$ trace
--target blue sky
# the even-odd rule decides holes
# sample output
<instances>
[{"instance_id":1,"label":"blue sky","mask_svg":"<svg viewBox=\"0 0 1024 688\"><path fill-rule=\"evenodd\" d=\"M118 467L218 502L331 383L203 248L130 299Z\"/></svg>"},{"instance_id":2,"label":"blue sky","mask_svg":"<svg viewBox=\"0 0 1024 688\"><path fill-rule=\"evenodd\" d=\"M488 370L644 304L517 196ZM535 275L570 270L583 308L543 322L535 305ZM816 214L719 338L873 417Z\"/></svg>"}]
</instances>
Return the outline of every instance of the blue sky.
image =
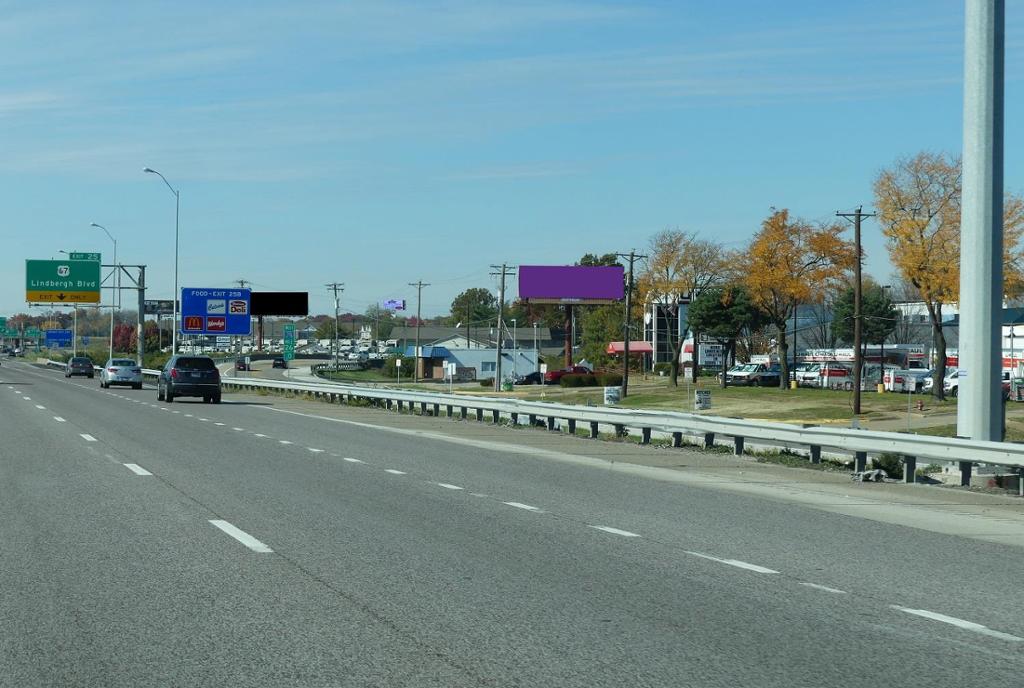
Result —
<instances>
[{"instance_id":1,"label":"blue sky","mask_svg":"<svg viewBox=\"0 0 1024 688\"><path fill-rule=\"evenodd\" d=\"M871 200L871 181L881 167L922 149L960 151L963 1L877 2L766 1L408 1L369 0L357 2L0 3L0 315L24 311L24 259L56 257L58 249L111 251L108 238L88 223L103 223L118 239L121 262L147 263L151 298L170 298L173 281L173 196L144 166L156 168L181 190L181 285L212 288L245 278L262 290L309 290L313 313L333 309L324 283L345 281L342 309L360 311L383 298L415 298L408 282L424 279L424 315L446 312L455 293L472 286L495 287L489 264L570 264L582 254L642 249L655 231L676 226L737 247L744 245L773 205L817 221ZM1024 192L1020 132L1024 2L1007 2L1006 187ZM864 225L868 272L886 282L891 270L877 224Z\"/></svg>"}]
</instances>

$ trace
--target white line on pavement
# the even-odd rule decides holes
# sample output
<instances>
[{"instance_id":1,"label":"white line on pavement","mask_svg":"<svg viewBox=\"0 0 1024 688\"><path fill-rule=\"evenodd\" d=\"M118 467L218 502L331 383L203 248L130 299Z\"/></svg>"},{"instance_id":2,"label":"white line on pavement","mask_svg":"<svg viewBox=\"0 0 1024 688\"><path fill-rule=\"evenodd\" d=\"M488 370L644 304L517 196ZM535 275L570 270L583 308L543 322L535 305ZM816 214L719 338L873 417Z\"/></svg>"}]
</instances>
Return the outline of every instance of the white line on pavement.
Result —
<instances>
[{"instance_id":1,"label":"white line on pavement","mask_svg":"<svg viewBox=\"0 0 1024 688\"><path fill-rule=\"evenodd\" d=\"M198 419L202 422L209 422L209 420L205 418L200 418Z\"/></svg>"},{"instance_id":2,"label":"white line on pavement","mask_svg":"<svg viewBox=\"0 0 1024 688\"><path fill-rule=\"evenodd\" d=\"M224 520L210 520L209 522L216 527L237 540L250 549L256 552L265 553L273 553L272 549L257 539L228 522Z\"/></svg>"},{"instance_id":3,"label":"white line on pavement","mask_svg":"<svg viewBox=\"0 0 1024 688\"><path fill-rule=\"evenodd\" d=\"M185 414L185 417L192 418L193 416L193 414Z\"/></svg>"},{"instance_id":4,"label":"white line on pavement","mask_svg":"<svg viewBox=\"0 0 1024 688\"><path fill-rule=\"evenodd\" d=\"M132 463L127 463L122 464L137 475L142 476L151 476L152 473L143 468L136 464Z\"/></svg>"},{"instance_id":5,"label":"white line on pavement","mask_svg":"<svg viewBox=\"0 0 1024 688\"><path fill-rule=\"evenodd\" d=\"M732 559L723 559L697 552L689 551L685 553L698 557L735 567L759 573L774 574L780 573L778 571L741 561Z\"/></svg>"},{"instance_id":6,"label":"white line on pavement","mask_svg":"<svg viewBox=\"0 0 1024 688\"><path fill-rule=\"evenodd\" d=\"M279 443L283 445L289 445L293 444L293 442L286 440L279 440Z\"/></svg>"},{"instance_id":7,"label":"white line on pavement","mask_svg":"<svg viewBox=\"0 0 1024 688\"><path fill-rule=\"evenodd\" d=\"M267 436L267 435L260 433L254 433L254 436L257 437L262 438L266 438Z\"/></svg>"},{"instance_id":8,"label":"white line on pavement","mask_svg":"<svg viewBox=\"0 0 1024 688\"><path fill-rule=\"evenodd\" d=\"M31 398L27 396L23 396L23 399L26 400L31 400Z\"/></svg>"},{"instance_id":9,"label":"white line on pavement","mask_svg":"<svg viewBox=\"0 0 1024 688\"><path fill-rule=\"evenodd\" d=\"M819 590L836 594L847 594L846 591L826 586L808 582L800 582L799 584L803 586Z\"/></svg>"},{"instance_id":10,"label":"white line on pavement","mask_svg":"<svg viewBox=\"0 0 1024 688\"><path fill-rule=\"evenodd\" d=\"M515 502L503 502L503 504L517 508L525 510L537 512L541 510L537 507L526 504Z\"/></svg>"},{"instance_id":11,"label":"white line on pavement","mask_svg":"<svg viewBox=\"0 0 1024 688\"><path fill-rule=\"evenodd\" d=\"M991 637L1014 642L1024 642L1023 638L993 630L983 625L952 617L938 613L926 610L906 608L896 605L890 605L891 608L899 611L948 624L970 631Z\"/></svg>"},{"instance_id":12,"label":"white line on pavement","mask_svg":"<svg viewBox=\"0 0 1024 688\"><path fill-rule=\"evenodd\" d=\"M244 431L244 428L238 427L233 427L232 429L235 431L240 431L238 432Z\"/></svg>"},{"instance_id":13,"label":"white line on pavement","mask_svg":"<svg viewBox=\"0 0 1024 688\"><path fill-rule=\"evenodd\" d=\"M395 475L404 475L408 474L406 472L394 469L385 469L385 472Z\"/></svg>"},{"instance_id":14,"label":"white line on pavement","mask_svg":"<svg viewBox=\"0 0 1024 688\"><path fill-rule=\"evenodd\" d=\"M58 422L66 422L65 419L59 416L53 416L54 420Z\"/></svg>"},{"instance_id":15,"label":"white line on pavement","mask_svg":"<svg viewBox=\"0 0 1024 688\"><path fill-rule=\"evenodd\" d=\"M605 526L599 526L591 525L590 527L601 531L626 537L640 537L639 534L611 527Z\"/></svg>"},{"instance_id":16,"label":"white line on pavement","mask_svg":"<svg viewBox=\"0 0 1024 688\"><path fill-rule=\"evenodd\" d=\"M215 425L218 426L224 426L225 424L221 422L215 422Z\"/></svg>"},{"instance_id":17,"label":"white line on pavement","mask_svg":"<svg viewBox=\"0 0 1024 688\"><path fill-rule=\"evenodd\" d=\"M309 447L307 447L308 451L309 451L313 453L323 453L325 450L317 448Z\"/></svg>"},{"instance_id":18,"label":"white line on pavement","mask_svg":"<svg viewBox=\"0 0 1024 688\"><path fill-rule=\"evenodd\" d=\"M38 405L37 403L36 408L40 410L45 410L46 407L42 405Z\"/></svg>"},{"instance_id":19,"label":"white line on pavement","mask_svg":"<svg viewBox=\"0 0 1024 688\"><path fill-rule=\"evenodd\" d=\"M81 433L80 435L85 441L90 442L96 442L97 440L96 438L89 434L85 433Z\"/></svg>"},{"instance_id":20,"label":"white line on pavement","mask_svg":"<svg viewBox=\"0 0 1024 688\"><path fill-rule=\"evenodd\" d=\"M452 490L462 490L465 488L456 485L445 483L436 483L440 487Z\"/></svg>"},{"instance_id":21,"label":"white line on pavement","mask_svg":"<svg viewBox=\"0 0 1024 688\"><path fill-rule=\"evenodd\" d=\"M360 464L364 463L363 461L358 459L347 457L343 457L343 460L347 462Z\"/></svg>"}]
</instances>

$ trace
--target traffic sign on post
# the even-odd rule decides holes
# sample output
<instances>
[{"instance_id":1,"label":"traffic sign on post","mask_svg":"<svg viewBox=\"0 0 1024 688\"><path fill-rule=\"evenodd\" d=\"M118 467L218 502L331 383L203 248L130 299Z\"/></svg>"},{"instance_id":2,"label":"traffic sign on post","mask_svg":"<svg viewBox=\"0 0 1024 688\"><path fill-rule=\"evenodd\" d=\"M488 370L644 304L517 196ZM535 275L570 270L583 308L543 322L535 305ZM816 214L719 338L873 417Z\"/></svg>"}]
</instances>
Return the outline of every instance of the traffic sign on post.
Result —
<instances>
[{"instance_id":1,"label":"traffic sign on post","mask_svg":"<svg viewBox=\"0 0 1024 688\"><path fill-rule=\"evenodd\" d=\"M286 361L290 361L294 359L295 341L295 325L291 323L284 325L283 350L283 357Z\"/></svg>"},{"instance_id":2,"label":"traffic sign on post","mask_svg":"<svg viewBox=\"0 0 1024 688\"><path fill-rule=\"evenodd\" d=\"M187 335L224 335L247 336L251 334L250 289L217 289L183 288L181 294L181 322L180 333Z\"/></svg>"},{"instance_id":3,"label":"traffic sign on post","mask_svg":"<svg viewBox=\"0 0 1024 688\"><path fill-rule=\"evenodd\" d=\"M72 344L73 331L69 329L54 329L45 331L45 344L47 348L55 348L70 347Z\"/></svg>"},{"instance_id":4,"label":"traffic sign on post","mask_svg":"<svg viewBox=\"0 0 1024 688\"><path fill-rule=\"evenodd\" d=\"M31 302L64 303L100 303L100 261L69 260L65 261L43 260L26 260L26 301Z\"/></svg>"}]
</instances>

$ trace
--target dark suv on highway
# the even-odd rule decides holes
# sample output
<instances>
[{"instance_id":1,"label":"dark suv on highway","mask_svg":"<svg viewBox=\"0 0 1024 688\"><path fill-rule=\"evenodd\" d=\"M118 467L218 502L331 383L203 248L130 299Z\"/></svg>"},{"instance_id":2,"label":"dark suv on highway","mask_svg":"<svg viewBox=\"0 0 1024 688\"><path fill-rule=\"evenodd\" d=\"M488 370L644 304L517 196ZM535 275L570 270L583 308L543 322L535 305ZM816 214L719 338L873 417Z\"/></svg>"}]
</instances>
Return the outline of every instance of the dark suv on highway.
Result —
<instances>
[{"instance_id":1,"label":"dark suv on highway","mask_svg":"<svg viewBox=\"0 0 1024 688\"><path fill-rule=\"evenodd\" d=\"M69 378L76 375L83 375L93 379L94 375L94 365L91 359L86 357L73 357L67 362L65 370L65 377Z\"/></svg>"},{"instance_id":2,"label":"dark suv on highway","mask_svg":"<svg viewBox=\"0 0 1024 688\"><path fill-rule=\"evenodd\" d=\"M205 403L221 403L220 374L212 359L206 356L174 355L161 370L158 380L158 399L170 403L177 397L201 397Z\"/></svg>"}]
</instances>

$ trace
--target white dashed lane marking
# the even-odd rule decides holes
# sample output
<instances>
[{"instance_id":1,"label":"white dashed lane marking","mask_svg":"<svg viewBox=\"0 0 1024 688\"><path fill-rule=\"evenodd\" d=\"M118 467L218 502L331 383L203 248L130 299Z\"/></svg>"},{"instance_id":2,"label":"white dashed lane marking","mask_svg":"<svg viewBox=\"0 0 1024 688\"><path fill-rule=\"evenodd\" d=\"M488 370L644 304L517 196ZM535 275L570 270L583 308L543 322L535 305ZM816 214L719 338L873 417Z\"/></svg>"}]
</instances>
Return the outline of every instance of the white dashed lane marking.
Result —
<instances>
[{"instance_id":1,"label":"white dashed lane marking","mask_svg":"<svg viewBox=\"0 0 1024 688\"><path fill-rule=\"evenodd\" d=\"M53 417L56 422L62 422L60 423L66 422L65 419L59 416L55 416Z\"/></svg>"},{"instance_id":2,"label":"white dashed lane marking","mask_svg":"<svg viewBox=\"0 0 1024 688\"><path fill-rule=\"evenodd\" d=\"M385 469L385 472L395 475L404 475L408 474L406 472L394 469Z\"/></svg>"},{"instance_id":3,"label":"white dashed lane marking","mask_svg":"<svg viewBox=\"0 0 1024 688\"><path fill-rule=\"evenodd\" d=\"M926 610L906 608L896 605L890 605L890 608L909 614L952 625L962 629L998 639L1014 642L1024 642L1024 638L993 630L983 625L957 618Z\"/></svg>"},{"instance_id":4,"label":"white dashed lane marking","mask_svg":"<svg viewBox=\"0 0 1024 688\"><path fill-rule=\"evenodd\" d=\"M96 442L97 440L96 438L89 434L85 433L81 433L80 435L85 441L90 442Z\"/></svg>"},{"instance_id":5,"label":"white dashed lane marking","mask_svg":"<svg viewBox=\"0 0 1024 688\"><path fill-rule=\"evenodd\" d=\"M132 463L127 463L122 464L137 475L142 476L151 476L152 473L143 468L136 464Z\"/></svg>"},{"instance_id":6,"label":"white dashed lane marking","mask_svg":"<svg viewBox=\"0 0 1024 688\"><path fill-rule=\"evenodd\" d=\"M307 450L313 453L323 453L324 451L323 449L308 447Z\"/></svg>"},{"instance_id":7,"label":"white dashed lane marking","mask_svg":"<svg viewBox=\"0 0 1024 688\"><path fill-rule=\"evenodd\" d=\"M503 502L503 504L513 507L529 511L538 512L541 510L538 507L526 504L515 502Z\"/></svg>"},{"instance_id":8,"label":"white dashed lane marking","mask_svg":"<svg viewBox=\"0 0 1024 688\"><path fill-rule=\"evenodd\" d=\"M686 553L697 557L739 568L759 573L772 574L778 574L779 572L775 570L738 560L717 558L713 556L697 552L687 551Z\"/></svg>"},{"instance_id":9,"label":"white dashed lane marking","mask_svg":"<svg viewBox=\"0 0 1024 688\"><path fill-rule=\"evenodd\" d=\"M224 520L209 520L211 524L240 542L251 550L261 553L273 553L272 549L251 535Z\"/></svg>"},{"instance_id":10,"label":"white dashed lane marking","mask_svg":"<svg viewBox=\"0 0 1024 688\"><path fill-rule=\"evenodd\" d=\"M361 460L349 457L344 457L343 460L347 462L360 464L365 463Z\"/></svg>"},{"instance_id":11,"label":"white dashed lane marking","mask_svg":"<svg viewBox=\"0 0 1024 688\"><path fill-rule=\"evenodd\" d=\"M36 408L40 410L45 410L46 408L45 406L36 404Z\"/></svg>"},{"instance_id":12,"label":"white dashed lane marking","mask_svg":"<svg viewBox=\"0 0 1024 688\"><path fill-rule=\"evenodd\" d=\"M440 487L451 490L462 490L465 488L456 485L445 483L435 483Z\"/></svg>"},{"instance_id":13,"label":"white dashed lane marking","mask_svg":"<svg viewBox=\"0 0 1024 688\"><path fill-rule=\"evenodd\" d=\"M287 440L279 440L280 444L285 445L289 445L293 444L291 441Z\"/></svg>"},{"instance_id":14,"label":"white dashed lane marking","mask_svg":"<svg viewBox=\"0 0 1024 688\"><path fill-rule=\"evenodd\" d=\"M619 535L625 537L640 537L639 534L607 526L590 525L591 528L612 534Z\"/></svg>"},{"instance_id":15,"label":"white dashed lane marking","mask_svg":"<svg viewBox=\"0 0 1024 688\"><path fill-rule=\"evenodd\" d=\"M799 584L803 586L835 594L847 594L846 591L822 585L808 582L800 582Z\"/></svg>"},{"instance_id":16,"label":"white dashed lane marking","mask_svg":"<svg viewBox=\"0 0 1024 688\"><path fill-rule=\"evenodd\" d=\"M244 431L244 428L238 427L233 427L232 430L241 432Z\"/></svg>"}]
</instances>

